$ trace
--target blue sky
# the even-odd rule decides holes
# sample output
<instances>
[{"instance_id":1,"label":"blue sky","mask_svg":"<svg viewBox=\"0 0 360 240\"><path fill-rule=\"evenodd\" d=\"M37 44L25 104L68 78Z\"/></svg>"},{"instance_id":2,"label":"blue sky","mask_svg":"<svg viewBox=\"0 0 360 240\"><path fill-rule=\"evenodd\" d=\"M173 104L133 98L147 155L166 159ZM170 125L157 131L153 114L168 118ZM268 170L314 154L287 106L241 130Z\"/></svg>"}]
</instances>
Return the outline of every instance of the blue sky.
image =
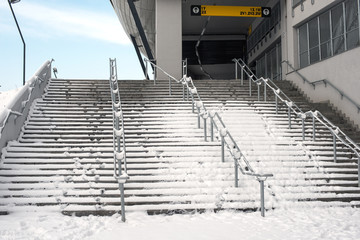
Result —
<instances>
[{"instance_id":1,"label":"blue sky","mask_svg":"<svg viewBox=\"0 0 360 240\"><path fill-rule=\"evenodd\" d=\"M55 59L53 66L57 67L59 78L107 79L109 75L109 58L117 58L118 74L120 79L144 79L134 48L126 35L109 1L101 0L23 0L20 2L12 5L24 37L26 44L26 79L27 81L46 60ZM22 86L22 67L23 45L10 10L7 0L1 0L0 6L0 91L7 91Z\"/></svg>"}]
</instances>

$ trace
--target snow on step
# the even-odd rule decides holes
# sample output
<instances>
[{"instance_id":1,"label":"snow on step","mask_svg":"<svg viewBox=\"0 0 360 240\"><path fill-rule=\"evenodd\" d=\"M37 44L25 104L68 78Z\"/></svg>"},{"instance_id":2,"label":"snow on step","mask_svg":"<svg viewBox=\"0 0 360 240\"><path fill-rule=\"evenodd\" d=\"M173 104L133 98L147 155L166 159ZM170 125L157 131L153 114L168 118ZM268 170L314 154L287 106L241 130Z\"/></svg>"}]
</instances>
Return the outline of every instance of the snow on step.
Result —
<instances>
[{"instance_id":1,"label":"snow on step","mask_svg":"<svg viewBox=\"0 0 360 240\"><path fill-rule=\"evenodd\" d=\"M3 151L0 173L0 211L15 211L23 209L36 209L40 207L71 214L114 213L120 210L120 193L116 182L112 175L112 120L108 81L88 81L51 79L46 94L34 104L18 141L12 142ZM200 209L234 209L253 210L259 208L259 183L252 177L240 175L239 188L234 188L234 168L228 152L225 163L221 163L220 142L204 142L203 129L197 129L197 116L191 112L191 103L182 101L182 87L173 86L173 96L168 96L167 81L159 81L157 86L145 81L120 81L121 95L125 120L129 180L125 185L126 210L133 211L161 212ZM290 205L295 201L327 201L344 205L352 199L358 200L359 193L356 188L356 164L348 160L348 152L338 149L340 167L331 160L331 139L325 134L318 136L322 141L301 143L300 122L293 121L293 129L287 129L287 109L281 108L276 116L274 102L245 102L248 91L243 89L238 82L229 81L230 85L223 81L218 84L198 81L198 89L207 107L219 111L231 133L255 170L262 172L273 173L274 177L266 180L266 208L273 208ZM310 140L311 128L307 127L306 134Z\"/></svg>"}]
</instances>

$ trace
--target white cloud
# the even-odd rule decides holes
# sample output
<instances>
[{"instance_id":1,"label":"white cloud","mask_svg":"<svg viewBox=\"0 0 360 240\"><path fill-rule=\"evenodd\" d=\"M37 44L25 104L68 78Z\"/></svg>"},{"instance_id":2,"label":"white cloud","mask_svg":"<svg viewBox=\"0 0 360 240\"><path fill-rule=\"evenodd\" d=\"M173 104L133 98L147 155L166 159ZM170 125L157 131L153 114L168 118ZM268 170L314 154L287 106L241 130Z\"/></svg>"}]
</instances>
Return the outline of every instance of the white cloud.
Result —
<instances>
[{"instance_id":1,"label":"white cloud","mask_svg":"<svg viewBox=\"0 0 360 240\"><path fill-rule=\"evenodd\" d=\"M98 12L82 9L77 6L73 6L72 8L62 6L55 8L24 1L13 6L17 17L26 20L26 22L22 24L25 31L39 37L52 36L50 35L65 37L85 37L118 44L130 44L130 42L120 23L114 14L111 15L103 12ZM8 7L1 3L0 8Z\"/></svg>"}]
</instances>

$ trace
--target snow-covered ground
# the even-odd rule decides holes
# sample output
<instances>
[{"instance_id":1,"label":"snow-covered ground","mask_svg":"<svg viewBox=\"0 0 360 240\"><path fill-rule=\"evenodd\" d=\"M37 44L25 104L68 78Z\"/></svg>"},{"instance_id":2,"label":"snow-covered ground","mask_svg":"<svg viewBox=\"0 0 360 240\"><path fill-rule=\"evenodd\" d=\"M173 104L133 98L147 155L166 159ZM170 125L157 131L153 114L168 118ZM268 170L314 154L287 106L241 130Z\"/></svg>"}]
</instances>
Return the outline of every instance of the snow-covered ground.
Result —
<instances>
[{"instance_id":1,"label":"snow-covered ground","mask_svg":"<svg viewBox=\"0 0 360 240\"><path fill-rule=\"evenodd\" d=\"M42 212L29 215L25 213L15 213L8 216L0 216L0 239L64 239L68 240L75 239L126 239L145 240L154 239L159 240L194 239L198 240L219 239L229 240L234 239L262 239L274 240L285 239L324 239L328 240L335 239L360 239L360 210L352 208L318 208L314 209L306 209L276 210L268 212L266 217L262 218L258 212L253 213L231 212L208 213L188 215L175 215L169 216L161 215L149 216L144 213L128 213L126 223L121 222L120 216L104 217L91 216L85 217L74 217L64 216L60 214Z\"/></svg>"}]
</instances>

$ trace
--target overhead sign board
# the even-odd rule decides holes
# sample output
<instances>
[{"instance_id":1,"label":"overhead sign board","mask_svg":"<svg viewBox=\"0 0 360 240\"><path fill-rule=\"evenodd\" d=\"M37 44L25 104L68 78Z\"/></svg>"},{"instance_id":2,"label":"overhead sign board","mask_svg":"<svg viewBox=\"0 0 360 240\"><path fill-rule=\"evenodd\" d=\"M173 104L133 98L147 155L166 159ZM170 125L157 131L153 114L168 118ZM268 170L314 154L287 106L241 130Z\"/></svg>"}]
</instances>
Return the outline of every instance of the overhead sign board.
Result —
<instances>
[{"instance_id":1,"label":"overhead sign board","mask_svg":"<svg viewBox=\"0 0 360 240\"><path fill-rule=\"evenodd\" d=\"M271 13L271 8L267 7L263 7L241 6L224 6L202 5L192 5L191 8L191 15L194 16L216 16L239 17L270 17Z\"/></svg>"}]
</instances>

